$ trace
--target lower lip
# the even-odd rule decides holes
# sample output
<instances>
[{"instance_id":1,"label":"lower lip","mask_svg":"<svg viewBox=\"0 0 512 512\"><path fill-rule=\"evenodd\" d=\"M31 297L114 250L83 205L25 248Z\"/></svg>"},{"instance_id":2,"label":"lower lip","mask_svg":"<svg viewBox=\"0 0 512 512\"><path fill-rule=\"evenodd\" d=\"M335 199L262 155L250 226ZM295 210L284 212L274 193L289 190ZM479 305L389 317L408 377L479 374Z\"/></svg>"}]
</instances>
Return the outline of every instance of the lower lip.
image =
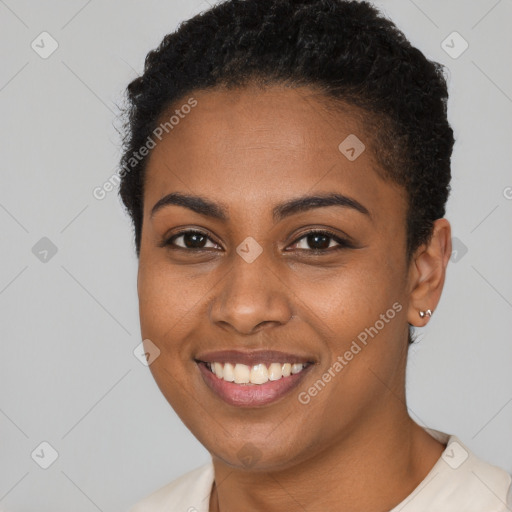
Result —
<instances>
[{"instance_id":1,"label":"lower lip","mask_svg":"<svg viewBox=\"0 0 512 512\"><path fill-rule=\"evenodd\" d=\"M298 386L298 385L313 365L311 364L298 373L262 384L238 384L221 379L208 369L205 363L197 362L203 378L207 386L226 402L231 405L243 407L252 407L269 404L278 400Z\"/></svg>"}]
</instances>

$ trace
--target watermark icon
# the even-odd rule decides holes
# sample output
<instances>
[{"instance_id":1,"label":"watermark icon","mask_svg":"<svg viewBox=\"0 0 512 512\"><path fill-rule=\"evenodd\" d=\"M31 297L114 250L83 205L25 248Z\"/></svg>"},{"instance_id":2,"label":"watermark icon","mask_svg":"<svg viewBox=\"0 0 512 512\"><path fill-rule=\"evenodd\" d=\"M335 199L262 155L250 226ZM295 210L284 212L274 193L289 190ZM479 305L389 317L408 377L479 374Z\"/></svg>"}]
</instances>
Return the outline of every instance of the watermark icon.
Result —
<instances>
[{"instance_id":1,"label":"watermark icon","mask_svg":"<svg viewBox=\"0 0 512 512\"><path fill-rule=\"evenodd\" d=\"M42 59L46 59L50 57L57 49L59 45L57 41L47 32L43 31L31 42L31 47Z\"/></svg>"},{"instance_id":2,"label":"watermark icon","mask_svg":"<svg viewBox=\"0 0 512 512\"><path fill-rule=\"evenodd\" d=\"M503 190L503 194L506 199L511 200L512 200L512 186L508 186Z\"/></svg>"},{"instance_id":3,"label":"watermark icon","mask_svg":"<svg viewBox=\"0 0 512 512\"><path fill-rule=\"evenodd\" d=\"M121 169L114 174L100 186L95 187L92 192L94 198L98 200L103 200L109 192L113 191L119 184L122 178L129 173L149 154L150 150L155 147L157 143L154 139L162 140L164 133L168 133L174 129L186 115L190 113L193 107L197 106L197 100L192 97L179 108L181 109L176 109L174 114L166 121L162 123L153 130L152 134L147 137L146 141L138 150L133 152L131 156Z\"/></svg>"},{"instance_id":4,"label":"watermark icon","mask_svg":"<svg viewBox=\"0 0 512 512\"><path fill-rule=\"evenodd\" d=\"M46 263L50 261L57 252L58 250L57 246L47 237L42 237L32 248L32 252L42 263Z\"/></svg>"},{"instance_id":5,"label":"watermark icon","mask_svg":"<svg viewBox=\"0 0 512 512\"><path fill-rule=\"evenodd\" d=\"M255 465L261 458L262 454L260 450L256 446L249 442L245 444L237 453L238 458L247 469Z\"/></svg>"},{"instance_id":6,"label":"watermark icon","mask_svg":"<svg viewBox=\"0 0 512 512\"><path fill-rule=\"evenodd\" d=\"M144 339L133 351L134 356L145 366L149 366L159 357L160 353L160 349L149 339Z\"/></svg>"},{"instance_id":7,"label":"watermark icon","mask_svg":"<svg viewBox=\"0 0 512 512\"><path fill-rule=\"evenodd\" d=\"M399 302L395 302L385 313L380 315L379 319L371 326L360 332L357 337L353 340L349 349L345 351L343 355L338 355L336 360L322 376L311 386L305 391L301 391L298 395L298 400L301 404L306 405L310 403L312 397L316 396L325 388L327 384L341 372L357 354L359 354L368 343L368 337L374 338L396 315L403 307Z\"/></svg>"},{"instance_id":8,"label":"watermark icon","mask_svg":"<svg viewBox=\"0 0 512 512\"><path fill-rule=\"evenodd\" d=\"M452 251L451 255L450 260L455 263L459 262L466 254L468 252L468 248L460 239L456 237L452 237Z\"/></svg>"},{"instance_id":9,"label":"watermark icon","mask_svg":"<svg viewBox=\"0 0 512 512\"><path fill-rule=\"evenodd\" d=\"M248 263L252 263L263 251L263 249L254 238L248 237L236 248L236 252Z\"/></svg>"},{"instance_id":10,"label":"watermark icon","mask_svg":"<svg viewBox=\"0 0 512 512\"><path fill-rule=\"evenodd\" d=\"M58 452L54 449L52 445L46 441L43 441L32 451L31 456L34 461L43 469L47 469L57 460L58 456Z\"/></svg>"},{"instance_id":11,"label":"watermark icon","mask_svg":"<svg viewBox=\"0 0 512 512\"><path fill-rule=\"evenodd\" d=\"M456 31L452 31L441 43L441 48L453 59L457 59L466 51L469 46L468 42L464 39L462 35Z\"/></svg>"},{"instance_id":12,"label":"watermark icon","mask_svg":"<svg viewBox=\"0 0 512 512\"><path fill-rule=\"evenodd\" d=\"M364 151L366 147L362 141L354 134L350 134L339 144L338 148L341 153L350 161L355 161Z\"/></svg>"},{"instance_id":13,"label":"watermark icon","mask_svg":"<svg viewBox=\"0 0 512 512\"><path fill-rule=\"evenodd\" d=\"M467 459L469 455L466 449L457 442L453 440L446 448L441 457L452 469L456 469L462 465Z\"/></svg>"}]
</instances>

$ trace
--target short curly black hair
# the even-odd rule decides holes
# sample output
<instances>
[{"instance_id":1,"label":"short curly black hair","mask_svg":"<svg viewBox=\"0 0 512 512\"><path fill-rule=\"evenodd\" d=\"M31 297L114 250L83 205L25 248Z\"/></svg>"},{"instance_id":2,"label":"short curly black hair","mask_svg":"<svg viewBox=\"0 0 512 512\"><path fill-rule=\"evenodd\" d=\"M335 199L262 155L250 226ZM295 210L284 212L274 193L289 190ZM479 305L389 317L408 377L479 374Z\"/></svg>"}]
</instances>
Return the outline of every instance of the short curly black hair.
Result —
<instances>
[{"instance_id":1,"label":"short curly black hair","mask_svg":"<svg viewBox=\"0 0 512 512\"><path fill-rule=\"evenodd\" d=\"M320 92L333 111L347 105L358 108L375 156L381 168L376 170L382 177L404 187L408 197L406 228L408 263L417 248L430 240L435 220L445 215L445 207L450 191L450 160L454 141L453 132L447 120L447 88L443 65L429 60L411 44L397 27L368 2L351 0L223 0L208 10L181 23L176 31L165 36L159 46L146 55L143 75L133 80L127 87L127 105L123 111L125 122L120 174L120 196L133 222L136 252L139 257L143 217L144 176L148 153L141 158L140 152L156 129L162 116L187 95L200 90L239 88L249 85L282 85L290 87L308 87Z\"/></svg>"}]
</instances>

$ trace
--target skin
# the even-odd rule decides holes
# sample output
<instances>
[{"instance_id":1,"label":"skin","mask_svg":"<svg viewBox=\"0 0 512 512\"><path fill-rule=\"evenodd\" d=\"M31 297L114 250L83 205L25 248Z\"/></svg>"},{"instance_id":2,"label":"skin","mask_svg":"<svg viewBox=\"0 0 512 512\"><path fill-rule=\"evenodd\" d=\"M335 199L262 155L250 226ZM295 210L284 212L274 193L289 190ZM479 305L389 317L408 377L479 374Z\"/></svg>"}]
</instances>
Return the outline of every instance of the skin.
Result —
<instances>
[{"instance_id":1,"label":"skin","mask_svg":"<svg viewBox=\"0 0 512 512\"><path fill-rule=\"evenodd\" d=\"M406 195L403 189L379 177L368 137L353 106L344 113L328 112L312 90L271 87L264 91L251 86L233 91L202 91L193 95L199 104L154 147L148 162L144 196L144 213L138 279L142 336L157 345L161 355L149 366L158 386L181 419L212 455L216 479L209 503L210 511L335 510L357 512L388 511L407 497L428 473L445 449L410 418L405 403L405 376L408 323L420 327L430 320L417 312L436 308L443 288L451 247L450 223L445 219L436 220L431 242L419 248L407 265L405 246ZM270 405L243 409L226 404L208 389L193 358L201 352L231 348L280 350L313 357L316 363L298 389ZM403 309L307 404L301 404L296 395L314 385L365 328L371 326L398 301ZM330 193L334 191L352 197L368 208L371 217L347 207L331 206L301 211L274 224L271 209L280 202L308 194ZM151 210L160 198L172 192L199 195L227 207L230 220L224 221L202 215L182 206L168 205L151 216ZM354 248L334 249L339 243L327 237L323 254L311 254L317 245L303 236L311 229L327 229L354 242ZM181 230L195 228L206 233L203 253L186 248L183 236L174 240L174 246L162 247L161 242ZM366 144L366 149L355 161L349 161L337 147L351 133ZM249 264L235 250L248 237L255 239L264 251ZM237 455L242 448L254 456L251 465Z\"/></svg>"}]
</instances>

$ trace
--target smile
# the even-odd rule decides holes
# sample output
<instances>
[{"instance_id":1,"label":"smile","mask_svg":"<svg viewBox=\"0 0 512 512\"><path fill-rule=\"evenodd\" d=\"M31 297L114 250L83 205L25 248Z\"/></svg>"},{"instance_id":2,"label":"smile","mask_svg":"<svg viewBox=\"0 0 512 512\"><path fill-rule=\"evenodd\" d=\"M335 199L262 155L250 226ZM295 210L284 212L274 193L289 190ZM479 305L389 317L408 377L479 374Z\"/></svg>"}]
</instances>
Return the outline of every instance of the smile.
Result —
<instances>
[{"instance_id":1,"label":"smile","mask_svg":"<svg viewBox=\"0 0 512 512\"><path fill-rule=\"evenodd\" d=\"M276 381L280 379L289 377L290 375L299 373L310 363L272 363L268 366L262 363L257 364L251 367L247 365L239 363L235 364L214 362L215 363L206 363L207 367L219 378L227 382L233 382L237 384L262 385L270 381Z\"/></svg>"},{"instance_id":2,"label":"smile","mask_svg":"<svg viewBox=\"0 0 512 512\"><path fill-rule=\"evenodd\" d=\"M290 394L292 390L298 386L305 376L314 365L310 363L271 363L268 367L262 363L251 366L239 363L235 364L227 363L211 363L196 361L204 383L214 395L230 405L241 407L255 407L269 405Z\"/></svg>"}]
</instances>

